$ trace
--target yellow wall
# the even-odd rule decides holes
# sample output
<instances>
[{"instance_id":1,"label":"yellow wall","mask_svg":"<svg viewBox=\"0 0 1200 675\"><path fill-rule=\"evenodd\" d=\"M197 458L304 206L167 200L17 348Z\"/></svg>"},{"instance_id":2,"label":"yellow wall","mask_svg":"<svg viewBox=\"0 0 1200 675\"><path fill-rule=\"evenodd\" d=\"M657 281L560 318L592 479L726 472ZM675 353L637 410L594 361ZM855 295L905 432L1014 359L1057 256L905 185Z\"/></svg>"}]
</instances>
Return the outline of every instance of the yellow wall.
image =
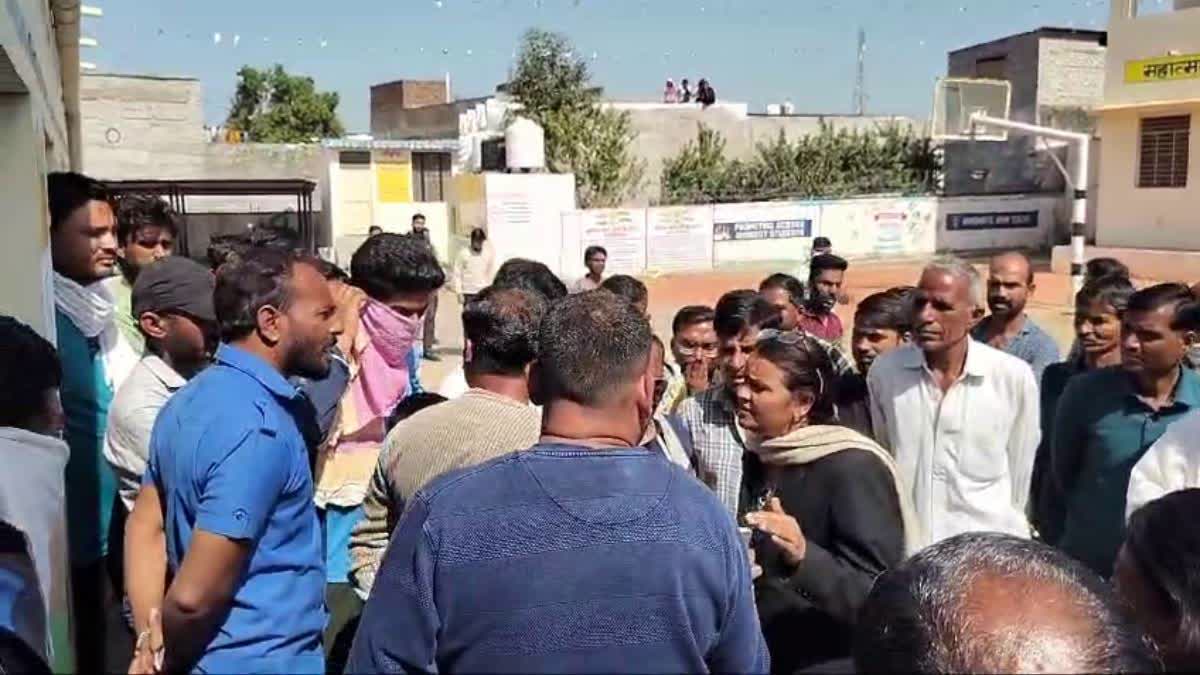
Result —
<instances>
[{"instance_id":1,"label":"yellow wall","mask_svg":"<svg viewBox=\"0 0 1200 675\"><path fill-rule=\"evenodd\" d=\"M1103 153L1100 165L1097 244L1101 246L1173 249L1200 249L1200 104L1190 105L1107 111L1101 115L1100 134L1103 140ZM1192 115L1189 173L1186 189L1159 188L1141 189L1136 187L1140 119L1149 116L1162 116L1188 113Z\"/></svg>"}]
</instances>

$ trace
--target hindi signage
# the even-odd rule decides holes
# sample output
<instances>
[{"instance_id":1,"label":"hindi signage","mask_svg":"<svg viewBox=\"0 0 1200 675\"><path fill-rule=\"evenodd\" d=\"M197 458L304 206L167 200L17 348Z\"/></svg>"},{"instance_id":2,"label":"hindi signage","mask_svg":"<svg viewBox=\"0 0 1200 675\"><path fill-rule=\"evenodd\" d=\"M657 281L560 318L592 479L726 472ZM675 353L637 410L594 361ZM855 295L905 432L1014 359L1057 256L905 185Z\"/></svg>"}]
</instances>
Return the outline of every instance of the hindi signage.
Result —
<instances>
[{"instance_id":1,"label":"hindi signage","mask_svg":"<svg viewBox=\"0 0 1200 675\"><path fill-rule=\"evenodd\" d=\"M693 207L664 207L648 209L646 214L647 242L647 269L655 271L711 269L713 258L713 208L705 206Z\"/></svg>"},{"instance_id":2,"label":"hindi signage","mask_svg":"<svg viewBox=\"0 0 1200 675\"><path fill-rule=\"evenodd\" d=\"M646 266L646 233L647 217L645 209L599 209L580 211L580 247L577 258L582 262L584 252L588 246L597 245L604 247L608 254L606 270L611 274L642 274Z\"/></svg>"},{"instance_id":3,"label":"hindi signage","mask_svg":"<svg viewBox=\"0 0 1200 675\"><path fill-rule=\"evenodd\" d=\"M1200 54L1188 54L1125 62L1125 83L1148 83L1196 79L1200 79Z\"/></svg>"},{"instance_id":4,"label":"hindi signage","mask_svg":"<svg viewBox=\"0 0 1200 675\"><path fill-rule=\"evenodd\" d=\"M947 214L947 230L952 231L1002 229L1036 229L1039 224L1039 211L976 213L955 213Z\"/></svg>"}]
</instances>

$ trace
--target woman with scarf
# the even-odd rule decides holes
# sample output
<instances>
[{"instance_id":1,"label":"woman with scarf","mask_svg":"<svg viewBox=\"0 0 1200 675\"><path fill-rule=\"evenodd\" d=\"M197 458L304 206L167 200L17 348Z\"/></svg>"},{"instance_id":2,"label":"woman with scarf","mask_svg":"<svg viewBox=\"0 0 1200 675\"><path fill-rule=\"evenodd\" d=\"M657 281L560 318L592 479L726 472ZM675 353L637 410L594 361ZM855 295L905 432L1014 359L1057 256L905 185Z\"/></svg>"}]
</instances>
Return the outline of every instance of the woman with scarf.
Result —
<instances>
[{"instance_id":1,"label":"woman with scarf","mask_svg":"<svg viewBox=\"0 0 1200 675\"><path fill-rule=\"evenodd\" d=\"M737 389L738 421L750 440L743 481L743 510L746 523L753 528L752 547L763 573L756 583L756 598L763 631L771 653L773 673L789 673L824 662L849 657L853 622L877 575L901 561L921 540L915 515L898 480L893 458L872 440L852 430L830 424L835 417L835 375L823 349L808 335L764 330L747 365L746 377Z\"/></svg>"}]
</instances>

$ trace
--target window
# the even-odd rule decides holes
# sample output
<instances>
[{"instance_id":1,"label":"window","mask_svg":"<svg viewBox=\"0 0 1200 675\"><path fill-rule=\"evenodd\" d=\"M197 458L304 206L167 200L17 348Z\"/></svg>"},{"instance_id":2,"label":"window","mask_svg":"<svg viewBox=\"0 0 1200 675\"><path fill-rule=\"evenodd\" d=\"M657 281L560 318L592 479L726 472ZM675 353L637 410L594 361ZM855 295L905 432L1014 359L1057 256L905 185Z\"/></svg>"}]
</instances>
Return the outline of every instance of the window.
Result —
<instances>
[{"instance_id":1,"label":"window","mask_svg":"<svg viewBox=\"0 0 1200 675\"><path fill-rule=\"evenodd\" d=\"M450 155L446 153L413 153L412 160L414 179L414 196L417 202L436 202L445 201L445 189L450 177L451 168Z\"/></svg>"},{"instance_id":2,"label":"window","mask_svg":"<svg viewBox=\"0 0 1200 675\"><path fill-rule=\"evenodd\" d=\"M1145 118L1141 120L1139 144L1139 160L1137 184L1139 188L1185 188L1187 184L1191 115L1179 115L1167 117Z\"/></svg>"},{"instance_id":3,"label":"window","mask_svg":"<svg viewBox=\"0 0 1200 675\"><path fill-rule=\"evenodd\" d=\"M341 151L339 154L339 165L365 165L369 166L371 163L371 153L368 151Z\"/></svg>"}]
</instances>

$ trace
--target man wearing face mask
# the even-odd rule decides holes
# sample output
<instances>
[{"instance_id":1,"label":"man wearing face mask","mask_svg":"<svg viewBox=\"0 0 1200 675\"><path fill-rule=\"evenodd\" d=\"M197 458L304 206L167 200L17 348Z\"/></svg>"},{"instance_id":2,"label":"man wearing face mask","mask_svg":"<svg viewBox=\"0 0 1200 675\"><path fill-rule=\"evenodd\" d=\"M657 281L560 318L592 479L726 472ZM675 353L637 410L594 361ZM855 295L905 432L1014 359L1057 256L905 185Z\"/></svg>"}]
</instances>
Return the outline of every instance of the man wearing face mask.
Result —
<instances>
[{"instance_id":1,"label":"man wearing face mask","mask_svg":"<svg viewBox=\"0 0 1200 675\"><path fill-rule=\"evenodd\" d=\"M721 380L705 391L686 400L679 406L677 414L690 434L698 477L716 493L731 515L737 514L742 484L743 456L746 449L746 436L737 424L735 390L744 374L748 358L756 349L759 333L765 329L778 329L781 320L779 310L753 290L731 291L720 298L716 307L714 325L719 345L717 361Z\"/></svg>"},{"instance_id":2,"label":"man wearing face mask","mask_svg":"<svg viewBox=\"0 0 1200 675\"><path fill-rule=\"evenodd\" d=\"M384 233L367 239L351 258L351 282L367 295L359 310L356 333L347 355L351 377L340 404L337 419L317 457L315 502L325 515L328 601L333 611L330 626L334 633L356 613L358 599L349 583L349 545L354 526L362 519L362 506L385 438L387 417L397 403L411 392L411 352L421 335L421 327L433 297L446 281L432 247L421 237Z\"/></svg>"},{"instance_id":3,"label":"man wearing face mask","mask_svg":"<svg viewBox=\"0 0 1200 675\"><path fill-rule=\"evenodd\" d=\"M532 372L535 400L543 405L542 436L537 446L471 468L442 475L417 492L399 520L359 626L346 672L766 672L769 662L753 602L748 556L731 518L708 490L653 451L638 447L652 414L651 333L647 320L626 301L608 292L576 294L552 306L539 328L537 361Z\"/></svg>"},{"instance_id":4,"label":"man wearing face mask","mask_svg":"<svg viewBox=\"0 0 1200 675\"><path fill-rule=\"evenodd\" d=\"M837 342L842 338L844 330L841 320L833 311L841 294L848 263L845 259L831 254L823 254L813 258L810 264L809 285L809 297L798 318L798 325L804 332L830 342Z\"/></svg>"}]
</instances>

